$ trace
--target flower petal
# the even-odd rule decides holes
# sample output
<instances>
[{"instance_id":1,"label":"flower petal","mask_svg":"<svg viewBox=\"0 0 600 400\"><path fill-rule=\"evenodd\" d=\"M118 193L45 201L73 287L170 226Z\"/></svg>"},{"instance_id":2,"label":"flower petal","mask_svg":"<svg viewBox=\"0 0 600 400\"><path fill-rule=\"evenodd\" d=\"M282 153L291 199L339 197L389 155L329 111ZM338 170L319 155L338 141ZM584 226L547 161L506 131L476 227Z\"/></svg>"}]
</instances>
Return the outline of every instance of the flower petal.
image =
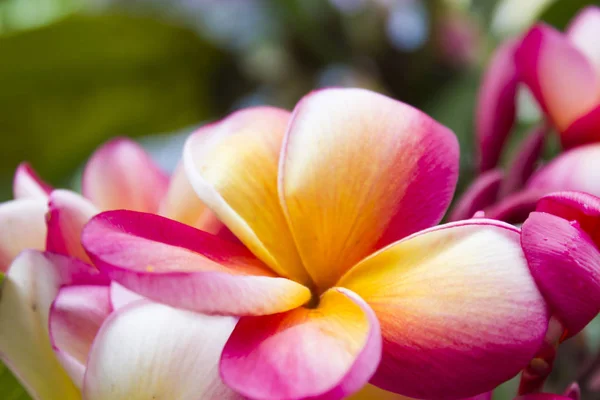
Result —
<instances>
[{"instance_id":1,"label":"flower petal","mask_svg":"<svg viewBox=\"0 0 600 400\"><path fill-rule=\"evenodd\" d=\"M499 160L505 144L514 124L516 112L516 98L518 81L518 73L515 62L515 52L519 42L510 39L496 49L485 74L479 92L476 113L476 128L479 172L484 172L495 167Z\"/></svg>"},{"instance_id":2,"label":"flower petal","mask_svg":"<svg viewBox=\"0 0 600 400\"><path fill-rule=\"evenodd\" d=\"M145 298L132 291L113 281L110 285L110 299L111 305L114 310L117 310L126 306L136 301L144 299Z\"/></svg>"},{"instance_id":3,"label":"flower petal","mask_svg":"<svg viewBox=\"0 0 600 400\"><path fill-rule=\"evenodd\" d=\"M149 212L157 212L162 198L166 193L168 185L168 176L158 168L145 151L136 143L126 138L119 138L111 141L102 146L92 155L85 168L83 176L82 187L84 196L92 201L100 210L125 209Z\"/></svg>"},{"instance_id":4,"label":"flower petal","mask_svg":"<svg viewBox=\"0 0 600 400\"><path fill-rule=\"evenodd\" d=\"M540 190L524 190L512 194L485 210L485 216L490 219L495 219L517 225L522 223L528 217L531 212L535 210L536 205L539 200L548 191Z\"/></svg>"},{"instance_id":5,"label":"flower petal","mask_svg":"<svg viewBox=\"0 0 600 400\"><path fill-rule=\"evenodd\" d=\"M561 133L560 138L563 148L571 148L590 143L595 143L600 142L600 105L599 105L573 122L565 131Z\"/></svg>"},{"instance_id":6,"label":"flower petal","mask_svg":"<svg viewBox=\"0 0 600 400\"><path fill-rule=\"evenodd\" d=\"M46 241L46 249L49 251L78 258L85 262L90 262L88 257L81 243L81 235L84 226L98 211L94 205L86 199L78 194L67 190L56 190L51 193L49 200L49 211L47 217L47 223L48 233Z\"/></svg>"},{"instance_id":7,"label":"flower petal","mask_svg":"<svg viewBox=\"0 0 600 400\"><path fill-rule=\"evenodd\" d=\"M518 150L515 154L508 167L506 178L503 180L500 192L500 198L505 197L523 188L528 180L534 172L543 150L545 142L547 126L540 126L533 129L522 142Z\"/></svg>"},{"instance_id":8,"label":"flower petal","mask_svg":"<svg viewBox=\"0 0 600 400\"><path fill-rule=\"evenodd\" d=\"M50 307L61 286L74 284L105 285L109 282L90 266L77 260L59 255L34 251L25 251L13 262L2 284L2 295L0 299L0 356L19 379L33 397L42 399L81 400L80 394L56 359L49 340L48 319Z\"/></svg>"},{"instance_id":9,"label":"flower petal","mask_svg":"<svg viewBox=\"0 0 600 400\"><path fill-rule=\"evenodd\" d=\"M371 382L384 389L412 397L444 399L473 396L490 390L512 377L527 365L542 343L548 322L546 305L530 274L519 243L519 233L514 227L500 222L483 219L473 219L437 227L421 232L389 246L364 260L347 273L338 284L359 294L374 310L380 322L384 341L382 361L378 371Z\"/></svg>"},{"instance_id":10,"label":"flower petal","mask_svg":"<svg viewBox=\"0 0 600 400\"><path fill-rule=\"evenodd\" d=\"M576 119L588 112L600 102L600 77L582 53L569 42L565 35L546 25L540 24L530 30L523 40L516 54L516 58L522 80L527 84L542 107L549 115L558 129L562 132Z\"/></svg>"},{"instance_id":11,"label":"flower petal","mask_svg":"<svg viewBox=\"0 0 600 400\"><path fill-rule=\"evenodd\" d=\"M600 250L600 198L585 193L577 192L556 192L542 198L537 205L537 211L543 212L555 215L569 221L575 221L579 224L579 228L583 230L587 233Z\"/></svg>"},{"instance_id":12,"label":"flower petal","mask_svg":"<svg viewBox=\"0 0 600 400\"><path fill-rule=\"evenodd\" d=\"M184 163L190 182L200 198L254 254L280 275L308 285L310 280L302 265L279 203L277 191L277 170L281 145L289 119L289 111L267 107L260 107L238 111L220 122L203 127L190 136L184 148Z\"/></svg>"},{"instance_id":13,"label":"flower petal","mask_svg":"<svg viewBox=\"0 0 600 400\"><path fill-rule=\"evenodd\" d=\"M589 61L596 69L597 75L600 76L600 8L596 6L588 6L579 12L572 21L567 29L566 34L571 42L577 48L586 56Z\"/></svg>"},{"instance_id":14,"label":"flower petal","mask_svg":"<svg viewBox=\"0 0 600 400\"><path fill-rule=\"evenodd\" d=\"M456 138L452 132L414 108L379 94L360 89L326 89L307 95L297 106L287 134L281 158L279 190L284 211L305 266L318 287L324 289L332 286L346 270L374 250L409 234L437 223L446 211L455 187L458 169L458 148Z\"/></svg>"},{"instance_id":15,"label":"flower petal","mask_svg":"<svg viewBox=\"0 0 600 400\"><path fill-rule=\"evenodd\" d=\"M5 272L11 263L20 252L26 249L32 249L43 250L45 247L46 233L47 231L46 227L45 216L47 209L47 201L42 199L31 199L27 198L5 202L0 204L0 251L0 272Z\"/></svg>"},{"instance_id":16,"label":"flower petal","mask_svg":"<svg viewBox=\"0 0 600 400\"><path fill-rule=\"evenodd\" d=\"M256 399L340 399L359 390L369 379L377 368L381 353L381 336L377 319L370 308L354 293L342 288L334 288L324 293L315 309L301 307L284 313L266 316L242 318L234 330L223 351L220 367L222 379L226 384L245 396Z\"/></svg>"},{"instance_id":17,"label":"flower petal","mask_svg":"<svg viewBox=\"0 0 600 400\"><path fill-rule=\"evenodd\" d=\"M600 142L570 150L560 155L534 174L528 183L527 188L541 191L545 194L555 191L580 191L589 193L600 197L600 168L598 168L598 160L600 160Z\"/></svg>"},{"instance_id":18,"label":"flower petal","mask_svg":"<svg viewBox=\"0 0 600 400\"><path fill-rule=\"evenodd\" d=\"M486 210L486 216L493 219L497 219L512 223L522 223L534 209L540 198L552 192L561 191L578 191L587 192L600 197L600 170L596 167L600 156L600 144L592 144L567 151L536 172L529 180L526 187L523 191L515 193L505 198L500 202Z\"/></svg>"},{"instance_id":19,"label":"flower petal","mask_svg":"<svg viewBox=\"0 0 600 400\"><path fill-rule=\"evenodd\" d=\"M109 293L109 286L99 286L80 285L62 288L51 306L49 321L50 339L57 358L78 388L82 388L86 362L92 343L102 324L112 310Z\"/></svg>"},{"instance_id":20,"label":"flower petal","mask_svg":"<svg viewBox=\"0 0 600 400\"><path fill-rule=\"evenodd\" d=\"M82 242L95 265L112 279L126 287L146 297L172 306L201 312L240 315L260 315L286 311L306 303L310 298L310 291L304 286L288 279L277 277L245 248L189 226L152 214L121 210L102 213L92 219L84 229Z\"/></svg>"},{"instance_id":21,"label":"flower petal","mask_svg":"<svg viewBox=\"0 0 600 400\"><path fill-rule=\"evenodd\" d=\"M523 225L522 238L522 245L532 273L542 293L551 307L553 312L566 328L569 336L576 334L592 320L600 311L600 252L591 239L582 229L565 219L547 213L533 212Z\"/></svg>"},{"instance_id":22,"label":"flower petal","mask_svg":"<svg viewBox=\"0 0 600 400\"><path fill-rule=\"evenodd\" d=\"M145 301L139 301L117 311L108 318L100 330L90 352L85 379L83 395L86 400L136 400L159 399L182 400L217 399L227 400L242 399L221 383L218 372L218 362L221 351L236 322L233 317L209 316L175 309L162 305Z\"/></svg>"},{"instance_id":23,"label":"flower petal","mask_svg":"<svg viewBox=\"0 0 600 400\"><path fill-rule=\"evenodd\" d=\"M450 213L449 220L454 221L469 219L473 217L475 213L484 209L495 203L497 199L498 195L504 176L503 172L498 169L493 169L485 172L478 176L468 189L464 192Z\"/></svg>"},{"instance_id":24,"label":"flower petal","mask_svg":"<svg viewBox=\"0 0 600 400\"><path fill-rule=\"evenodd\" d=\"M217 217L198 197L188 180L183 164L180 164L176 169L171 178L168 191L160 206L159 214L210 233L217 234L225 227Z\"/></svg>"},{"instance_id":25,"label":"flower petal","mask_svg":"<svg viewBox=\"0 0 600 400\"><path fill-rule=\"evenodd\" d=\"M52 190L52 187L42 180L39 177L33 169L28 163L21 163L16 170L13 181L13 193L15 199L34 198L45 200Z\"/></svg>"}]
</instances>

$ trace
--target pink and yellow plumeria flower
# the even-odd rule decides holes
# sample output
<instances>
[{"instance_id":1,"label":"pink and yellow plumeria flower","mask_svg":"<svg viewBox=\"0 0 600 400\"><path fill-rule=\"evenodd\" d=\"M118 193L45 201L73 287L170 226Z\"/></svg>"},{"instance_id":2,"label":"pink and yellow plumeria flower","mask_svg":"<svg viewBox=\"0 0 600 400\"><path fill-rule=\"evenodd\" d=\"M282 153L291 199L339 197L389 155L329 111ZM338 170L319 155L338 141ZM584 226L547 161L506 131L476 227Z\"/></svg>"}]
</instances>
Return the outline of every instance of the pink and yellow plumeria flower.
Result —
<instances>
[{"instance_id":1,"label":"pink and yellow plumeria flower","mask_svg":"<svg viewBox=\"0 0 600 400\"><path fill-rule=\"evenodd\" d=\"M148 298L173 306L200 312L241 317L222 351L220 373L225 383L241 395L254 399L339 399L352 394L369 382L388 391L418 398L458 399L489 391L525 367L542 343L548 322L547 307L530 274L520 246L518 230L502 222L480 219L433 227L444 214L454 191L458 168L458 146L453 133L414 108L375 93L357 89L327 89L306 96L292 112L264 107L240 111L220 122L202 128L190 137L184 149L184 165L197 195L243 243L245 247L160 216L132 211L108 211L93 218L84 229L82 243L96 266L120 284Z\"/></svg>"},{"instance_id":2,"label":"pink and yellow plumeria flower","mask_svg":"<svg viewBox=\"0 0 600 400\"><path fill-rule=\"evenodd\" d=\"M516 97L518 86L525 83L541 107L551 125L558 130L563 148L569 148L584 144L600 141L600 50L596 41L600 34L600 7L590 6L580 12L573 20L564 34L547 25L539 24L534 27L521 39L508 41L497 49L487 70L480 90L476 116L476 126L479 173L495 168L513 127L516 113Z\"/></svg>"},{"instance_id":3,"label":"pink and yellow plumeria flower","mask_svg":"<svg viewBox=\"0 0 600 400\"><path fill-rule=\"evenodd\" d=\"M600 7L591 6L586 8L577 15L564 34L548 26L540 24L535 26L527 33L515 55L520 78L529 88L538 102L560 134L561 141L564 147L568 148L587 143L600 141L600 57L600 48L597 41L600 36Z\"/></svg>"},{"instance_id":4,"label":"pink and yellow plumeria flower","mask_svg":"<svg viewBox=\"0 0 600 400\"><path fill-rule=\"evenodd\" d=\"M27 166L20 166L15 177L15 195L37 197L35 204L42 211L35 213L25 207L2 214L2 228L25 233L15 238L38 238L38 242L0 240L0 248L12 248L13 253L29 248L48 249L46 253L26 251L10 264L0 303L0 354L35 399L45 400L82 398L91 400L140 399L166 395L173 399L195 399L198 395L209 398L236 399L240 397L223 385L219 379L217 365L220 353L236 322L233 317L214 317L177 310L145 300L110 281L91 264L79 241L83 225L101 209L128 208L161 213L216 233L224 226L197 199L181 169L170 180L155 165L139 146L128 140L118 139L107 144L97 151L86 166L83 185L86 198L67 190L53 190L41 182ZM153 380L153 373L168 379L169 385ZM147 328L148 318L158 324L150 332ZM140 386L140 377L149 379L147 383ZM187 332L187 339L180 332Z\"/></svg>"}]
</instances>

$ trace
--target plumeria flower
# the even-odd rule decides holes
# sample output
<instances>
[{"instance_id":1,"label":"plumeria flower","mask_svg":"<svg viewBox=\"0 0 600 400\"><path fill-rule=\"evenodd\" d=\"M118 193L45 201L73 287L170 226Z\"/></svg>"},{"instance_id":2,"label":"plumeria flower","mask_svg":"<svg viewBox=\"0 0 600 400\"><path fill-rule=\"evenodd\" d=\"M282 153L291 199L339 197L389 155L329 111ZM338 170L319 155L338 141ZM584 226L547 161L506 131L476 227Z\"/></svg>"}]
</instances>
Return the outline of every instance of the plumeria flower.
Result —
<instances>
[{"instance_id":1,"label":"plumeria flower","mask_svg":"<svg viewBox=\"0 0 600 400\"><path fill-rule=\"evenodd\" d=\"M465 192L455 206L449 218L454 221L471 218L478 210L483 210L487 217L518 224L522 223L535 208L539 200L544 196L553 192L568 191L578 191L600 196L600 142L579 147L565 152L535 172L526 181L522 189L506 195L502 194L502 184L507 182L505 173L499 169L494 169L481 174Z\"/></svg>"},{"instance_id":2,"label":"plumeria flower","mask_svg":"<svg viewBox=\"0 0 600 400\"><path fill-rule=\"evenodd\" d=\"M599 141L600 117L600 52L597 42L600 32L600 8L590 5L576 16L564 34L547 25L539 24L530 29L522 38L509 40L497 49L486 72L480 89L476 115L476 128L479 172L484 172L496 167L514 124L516 112L516 96L520 85L526 85L544 112L547 120L558 132L564 149Z\"/></svg>"},{"instance_id":3,"label":"plumeria flower","mask_svg":"<svg viewBox=\"0 0 600 400\"><path fill-rule=\"evenodd\" d=\"M527 392L541 388L546 378L551 371L558 344L581 331L600 311L600 198L582 192L558 192L545 196L539 201L536 211L531 214L524 223L522 229L522 246L533 276L537 284L550 307L552 315L552 322L546 336L546 343L532 364L524 373L521 386Z\"/></svg>"},{"instance_id":4,"label":"plumeria flower","mask_svg":"<svg viewBox=\"0 0 600 400\"><path fill-rule=\"evenodd\" d=\"M518 229L498 221L475 219L436 227L452 197L458 172L458 146L453 133L416 109L386 97L360 89L326 89L306 96L292 112L266 107L246 109L195 132L184 146L184 165L195 192L245 246L154 214L120 210L105 212L94 217L83 230L82 243L95 265L112 279L144 297L182 309L211 314L232 315L240 318L223 350L219 369L223 381L242 396L254 399L340 399L357 391L368 382L385 390L416 398L458 399L487 392L525 367L542 343L548 322L547 307L531 276L520 246Z\"/></svg>"},{"instance_id":5,"label":"plumeria flower","mask_svg":"<svg viewBox=\"0 0 600 400\"><path fill-rule=\"evenodd\" d=\"M110 281L92 265L80 242L83 225L102 209L127 208L162 214L216 233L223 232L223 226L195 195L181 168L170 179L160 171L138 145L126 139L117 139L100 148L88 162L83 177L84 197L68 190L53 190L39 180L30 168L21 165L15 177L15 196L37 196L35 203L41 211L35 214L25 207L19 210L9 208L1 222L18 233L17 239L37 238L38 242L23 240L10 242L8 236L0 241L0 248L14 247L16 252L29 248L48 249L45 253L27 250L10 264L0 300L0 355L35 399L144 399L167 396L171 399L219 398L236 400L239 396L223 385L218 375L217 365L220 353L236 322L234 317L213 317L171 308L148 301ZM158 375L167 381L154 379Z\"/></svg>"},{"instance_id":6,"label":"plumeria flower","mask_svg":"<svg viewBox=\"0 0 600 400\"><path fill-rule=\"evenodd\" d=\"M564 147L568 148L587 143L600 141L600 77L600 48L597 41L600 36L600 7L590 6L580 12L571 23L564 34L547 25L539 24L535 26L525 35L515 56L521 79L529 88L541 107L560 134L561 141Z\"/></svg>"}]
</instances>

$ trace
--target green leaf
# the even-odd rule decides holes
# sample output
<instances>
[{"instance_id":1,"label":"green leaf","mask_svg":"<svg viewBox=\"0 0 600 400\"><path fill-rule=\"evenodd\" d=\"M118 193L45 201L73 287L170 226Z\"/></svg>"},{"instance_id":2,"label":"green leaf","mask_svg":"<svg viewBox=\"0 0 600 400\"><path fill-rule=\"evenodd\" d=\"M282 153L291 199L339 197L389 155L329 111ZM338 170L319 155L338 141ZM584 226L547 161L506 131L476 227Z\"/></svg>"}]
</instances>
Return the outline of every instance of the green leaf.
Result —
<instances>
[{"instance_id":1,"label":"green leaf","mask_svg":"<svg viewBox=\"0 0 600 400\"><path fill-rule=\"evenodd\" d=\"M4 400L30 400L31 398L18 382L7 368L0 361L0 397Z\"/></svg>"},{"instance_id":2,"label":"green leaf","mask_svg":"<svg viewBox=\"0 0 600 400\"><path fill-rule=\"evenodd\" d=\"M101 143L113 136L122 135L134 136L176 130L197 123L214 115L216 105L223 104L224 91L219 86L219 80L227 70L225 56L187 29L149 18L123 15L78 15L38 29L0 37L0 110L0 131L3 135L0 177L1 196L8 197L8 188L15 166L24 159L30 161L43 177L55 182L66 176Z\"/></svg>"},{"instance_id":3,"label":"green leaf","mask_svg":"<svg viewBox=\"0 0 600 400\"><path fill-rule=\"evenodd\" d=\"M586 6L591 5L600 5L600 1L586 0L560 0L555 2L546 9L539 19L562 30L567 26L569 22L575 15L579 11Z\"/></svg>"}]
</instances>

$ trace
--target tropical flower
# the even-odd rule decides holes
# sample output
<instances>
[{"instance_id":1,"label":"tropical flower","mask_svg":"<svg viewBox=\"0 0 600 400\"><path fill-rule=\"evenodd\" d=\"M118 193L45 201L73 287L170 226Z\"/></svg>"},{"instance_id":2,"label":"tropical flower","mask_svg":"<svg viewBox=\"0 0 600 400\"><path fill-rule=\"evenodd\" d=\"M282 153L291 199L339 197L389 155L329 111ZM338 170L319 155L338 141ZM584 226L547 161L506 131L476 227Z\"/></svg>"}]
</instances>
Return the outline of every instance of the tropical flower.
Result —
<instances>
[{"instance_id":1,"label":"tropical flower","mask_svg":"<svg viewBox=\"0 0 600 400\"><path fill-rule=\"evenodd\" d=\"M536 357L536 361L525 371L521 383L522 394L539 390L550 373L559 343L580 332L600 311L600 198L585 193L575 192L560 192L545 196L539 201L536 211L530 214L522 228L522 246L533 276L548 304L553 315L544 346Z\"/></svg>"},{"instance_id":2,"label":"tropical flower","mask_svg":"<svg viewBox=\"0 0 600 400\"><path fill-rule=\"evenodd\" d=\"M486 72L479 94L476 116L476 128L479 172L484 172L495 168L514 125L516 109L516 95L520 84L526 85L537 101L551 126L557 129L564 149L600 141L598 133L600 126L600 52L597 45L597 38L600 34L600 8L590 5L576 16L564 34L547 25L541 24L536 25L520 39L509 40L497 49Z\"/></svg>"},{"instance_id":3,"label":"tropical flower","mask_svg":"<svg viewBox=\"0 0 600 400\"><path fill-rule=\"evenodd\" d=\"M596 41L600 35L600 7L590 6L579 13L571 23L564 34L547 25L539 24L533 27L525 36L515 54L515 58L518 66L520 79L527 85L555 128L559 131L562 147L569 148L583 144L600 141L598 131L600 127L600 50Z\"/></svg>"},{"instance_id":4,"label":"tropical flower","mask_svg":"<svg viewBox=\"0 0 600 400\"><path fill-rule=\"evenodd\" d=\"M450 215L450 220L454 221L471 218L477 211L483 210L486 217L518 224L522 223L535 208L538 201L544 196L554 192L567 191L578 191L600 196L600 143L596 143L582 146L566 151L533 173L531 177L527 178L521 188L513 192L503 193L503 188L506 183L511 181L510 176L520 169L514 169L508 175L498 168L487 171L479 176L463 194L453 209ZM522 164L529 163L531 159L521 158Z\"/></svg>"},{"instance_id":5,"label":"tropical flower","mask_svg":"<svg viewBox=\"0 0 600 400\"><path fill-rule=\"evenodd\" d=\"M117 139L100 148L92 157L86 167L83 178L84 197L68 190L53 190L39 179L27 165L20 166L15 177L15 195L18 199L0 206L0 220L4 231L13 232L14 236L2 236L0 246L9 266L0 301L0 355L35 399L147 399L153 396L186 399L191 395L209 398L234 399L240 398L220 382L217 366L220 353L236 322L233 317L213 317L171 308L145 300L110 281L92 265L80 242L83 225L101 209L126 208L161 213L216 233L224 232L222 223L198 201L181 169L169 180L138 145L126 139ZM13 261L7 257L29 248L48 249L43 253L27 249ZM154 379L158 374L169 383Z\"/></svg>"},{"instance_id":6,"label":"tropical flower","mask_svg":"<svg viewBox=\"0 0 600 400\"><path fill-rule=\"evenodd\" d=\"M380 95L360 89L330 89L312 93L300 101L292 114L282 109L262 107L240 111L217 123L199 129L188 139L184 151L184 167L198 196L246 247L158 215L124 210L104 212L93 218L84 228L82 242L94 264L116 282L148 298L181 309L240 317L221 354L220 373L223 381L241 395L256 399L342 398L360 389L368 381L386 390L417 398L462 398L489 391L524 368L541 345L548 323L547 307L530 274L520 246L518 229L498 221L478 219L433 227L444 214L454 191L458 168L458 148L454 134L414 108Z\"/></svg>"}]
</instances>

